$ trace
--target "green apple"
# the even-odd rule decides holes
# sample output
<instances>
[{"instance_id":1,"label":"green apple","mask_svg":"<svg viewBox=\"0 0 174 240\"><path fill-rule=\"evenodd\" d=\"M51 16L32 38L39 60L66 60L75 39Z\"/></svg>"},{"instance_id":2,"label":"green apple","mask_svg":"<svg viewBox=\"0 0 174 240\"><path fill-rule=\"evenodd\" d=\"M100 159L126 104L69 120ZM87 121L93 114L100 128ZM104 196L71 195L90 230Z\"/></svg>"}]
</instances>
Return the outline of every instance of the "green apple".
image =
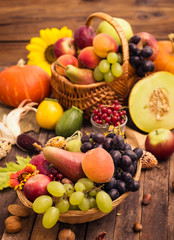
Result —
<instances>
[{"instance_id":1,"label":"green apple","mask_svg":"<svg viewBox=\"0 0 174 240\"><path fill-rule=\"evenodd\" d=\"M106 33L113 37L119 46L120 44L121 46L121 42L119 37L116 31L108 22L104 21L102 21L99 25L97 29L97 33ZM128 41L129 41L129 40L133 35L133 31L131 25L125 20L121 18L114 18L120 25L122 28L125 34Z\"/></svg>"}]
</instances>

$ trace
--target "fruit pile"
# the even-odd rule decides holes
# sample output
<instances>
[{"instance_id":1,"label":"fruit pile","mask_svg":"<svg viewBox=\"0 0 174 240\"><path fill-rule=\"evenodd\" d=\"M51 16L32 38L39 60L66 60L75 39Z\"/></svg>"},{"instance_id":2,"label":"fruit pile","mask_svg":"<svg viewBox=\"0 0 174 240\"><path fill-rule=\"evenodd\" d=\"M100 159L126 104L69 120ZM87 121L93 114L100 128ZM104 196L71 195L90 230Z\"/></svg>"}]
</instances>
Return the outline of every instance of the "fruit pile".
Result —
<instances>
[{"instance_id":1,"label":"fruit pile","mask_svg":"<svg viewBox=\"0 0 174 240\"><path fill-rule=\"evenodd\" d=\"M110 105L108 105L100 104L99 107L93 110L93 116L92 116L94 121L98 124L103 124L108 123L106 124L112 125L115 127L116 127L123 124L125 122L126 116L126 110L124 110L124 107L120 104L119 104L118 100L114 100L112 104Z\"/></svg>"},{"instance_id":2,"label":"fruit pile","mask_svg":"<svg viewBox=\"0 0 174 240\"><path fill-rule=\"evenodd\" d=\"M72 83L83 85L102 81L111 82L122 75L123 71L122 66L123 62L122 47L120 40L116 31L110 24L105 21L101 22L96 31L90 26L81 26L77 28L74 34L74 38L64 37L57 41L54 46L54 53L57 59L56 64L56 69L58 73L68 78ZM139 77L144 77L147 72L154 72L154 66L153 62L158 54L158 44L154 36L146 32L141 32L134 35L131 27L129 23L122 19L116 19L123 29L125 33L129 46L130 64L135 68L136 72Z\"/></svg>"},{"instance_id":3,"label":"fruit pile","mask_svg":"<svg viewBox=\"0 0 174 240\"><path fill-rule=\"evenodd\" d=\"M113 201L119 197L127 191L137 191L139 188L139 183L134 178L137 168L137 162L143 153L142 149L136 147L134 151L121 135L117 135L113 132L109 132L106 136L100 133L93 133L93 132L88 135L77 134L77 137L67 138L66 150L58 148L58 145L55 146L54 138L50 139L45 146L42 153L32 157L30 163L36 166L39 173L35 176L31 176L26 182L23 188L24 194L32 203L33 201L32 207L35 212L44 214L42 222L45 228L50 228L54 226L58 220L61 213L65 213L70 210L88 211L89 209L96 208L103 212L108 213L113 209ZM77 148L81 152L75 152Z\"/></svg>"},{"instance_id":4,"label":"fruit pile","mask_svg":"<svg viewBox=\"0 0 174 240\"><path fill-rule=\"evenodd\" d=\"M136 148L132 150L131 146L125 142L124 138L120 135L116 135L115 133L111 132L105 136L101 133L92 133L88 135L83 135L81 140L83 144L82 143L81 150L82 152L86 152L94 148L103 148L111 154L114 164L115 171L114 174L109 182L105 184L104 188L108 193L113 201L128 190L131 191L137 191L139 188L139 183L133 179L134 176L137 170L137 160L142 156L143 152L141 148Z\"/></svg>"}]
</instances>

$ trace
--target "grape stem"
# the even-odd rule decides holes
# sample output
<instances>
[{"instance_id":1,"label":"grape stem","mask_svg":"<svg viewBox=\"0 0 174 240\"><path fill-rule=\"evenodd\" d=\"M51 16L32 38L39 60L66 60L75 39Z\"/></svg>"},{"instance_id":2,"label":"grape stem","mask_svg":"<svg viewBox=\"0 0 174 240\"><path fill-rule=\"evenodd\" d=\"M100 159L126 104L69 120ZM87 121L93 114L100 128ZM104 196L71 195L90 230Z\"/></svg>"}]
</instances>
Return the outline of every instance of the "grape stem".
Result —
<instances>
[{"instance_id":1,"label":"grape stem","mask_svg":"<svg viewBox=\"0 0 174 240\"><path fill-rule=\"evenodd\" d=\"M99 192L104 185L103 183L101 186L97 187L95 187L89 190L85 190L83 191L84 193L85 194L91 191L95 190L99 190Z\"/></svg>"}]
</instances>

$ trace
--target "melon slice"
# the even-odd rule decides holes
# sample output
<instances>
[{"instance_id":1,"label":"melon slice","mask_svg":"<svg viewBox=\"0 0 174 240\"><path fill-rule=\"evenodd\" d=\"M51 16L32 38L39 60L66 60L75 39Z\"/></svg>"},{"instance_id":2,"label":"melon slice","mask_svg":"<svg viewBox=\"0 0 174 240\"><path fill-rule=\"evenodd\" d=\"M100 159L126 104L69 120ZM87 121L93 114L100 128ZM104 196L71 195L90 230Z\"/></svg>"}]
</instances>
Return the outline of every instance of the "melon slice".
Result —
<instances>
[{"instance_id":1,"label":"melon slice","mask_svg":"<svg viewBox=\"0 0 174 240\"><path fill-rule=\"evenodd\" d=\"M150 132L156 129L161 128L171 129L174 128L174 74L165 71L161 71L152 74L141 80L136 83L132 89L129 96L129 107L130 115L134 123L137 127L145 132Z\"/></svg>"}]
</instances>

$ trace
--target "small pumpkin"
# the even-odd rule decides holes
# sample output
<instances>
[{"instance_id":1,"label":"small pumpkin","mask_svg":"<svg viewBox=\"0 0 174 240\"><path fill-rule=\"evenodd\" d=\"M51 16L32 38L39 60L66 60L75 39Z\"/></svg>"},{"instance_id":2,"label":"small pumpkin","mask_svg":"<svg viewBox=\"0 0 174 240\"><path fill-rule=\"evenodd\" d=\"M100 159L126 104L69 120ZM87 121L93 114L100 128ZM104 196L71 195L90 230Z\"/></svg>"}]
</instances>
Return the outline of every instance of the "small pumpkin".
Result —
<instances>
[{"instance_id":1,"label":"small pumpkin","mask_svg":"<svg viewBox=\"0 0 174 240\"><path fill-rule=\"evenodd\" d=\"M160 41L158 42L159 50L159 52L154 62L156 72L157 71L167 71L174 74L174 43L173 38L174 40L174 34L172 33L168 35L169 39L170 40Z\"/></svg>"},{"instance_id":2,"label":"small pumpkin","mask_svg":"<svg viewBox=\"0 0 174 240\"><path fill-rule=\"evenodd\" d=\"M51 92L51 88L50 77L41 67L34 65L24 65L24 60L20 59L22 60L19 60L18 64L7 68L0 73L0 101L5 104L9 106L16 107L24 100L27 99L31 99L31 101L38 103L40 103L45 97L49 97Z\"/></svg>"}]
</instances>

